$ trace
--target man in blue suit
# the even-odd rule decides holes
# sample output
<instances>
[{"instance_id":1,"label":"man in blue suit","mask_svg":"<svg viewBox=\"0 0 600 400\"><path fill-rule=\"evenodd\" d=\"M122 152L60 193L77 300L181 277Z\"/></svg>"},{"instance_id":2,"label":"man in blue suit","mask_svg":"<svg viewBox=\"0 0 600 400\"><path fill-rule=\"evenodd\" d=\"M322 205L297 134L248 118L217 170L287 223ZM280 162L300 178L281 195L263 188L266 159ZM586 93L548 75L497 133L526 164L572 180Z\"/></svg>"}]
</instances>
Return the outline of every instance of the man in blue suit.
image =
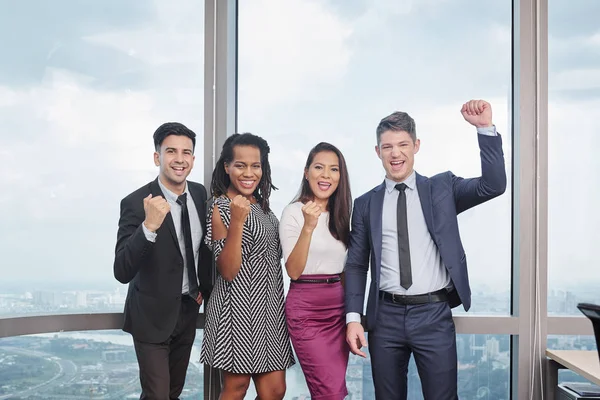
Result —
<instances>
[{"instance_id":1,"label":"man in blue suit","mask_svg":"<svg viewBox=\"0 0 600 400\"><path fill-rule=\"evenodd\" d=\"M371 280L365 322L367 328L376 398L380 400L407 399L407 372L410 355L414 355L421 381L425 400L457 399L457 368L456 337L451 308L462 304L466 312L470 308L471 298L465 253L460 238L457 219L459 213L502 194L507 186L501 138L492 122L492 110L490 104L482 100L471 100L462 106L461 112L465 120L477 128L482 170L482 175L477 178L465 179L446 172L427 178L413 171L414 157L420 146L413 118L403 112L396 112L381 120L377 128L377 145L375 149L386 171L384 182L355 200L352 218L352 229L345 271L345 289L347 320L347 341L353 353L365 357L362 347L367 345L361 318L363 310L367 273L371 265Z\"/></svg>"}]
</instances>

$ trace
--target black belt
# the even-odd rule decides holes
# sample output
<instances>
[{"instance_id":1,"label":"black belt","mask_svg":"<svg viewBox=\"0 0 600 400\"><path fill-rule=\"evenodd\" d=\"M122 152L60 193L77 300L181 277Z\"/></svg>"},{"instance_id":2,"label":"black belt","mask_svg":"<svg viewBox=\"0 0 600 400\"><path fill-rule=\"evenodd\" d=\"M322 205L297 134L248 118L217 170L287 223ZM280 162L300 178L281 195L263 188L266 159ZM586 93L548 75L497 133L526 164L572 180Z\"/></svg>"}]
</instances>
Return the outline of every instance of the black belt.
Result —
<instances>
[{"instance_id":1,"label":"black belt","mask_svg":"<svg viewBox=\"0 0 600 400\"><path fill-rule=\"evenodd\" d=\"M318 279L305 279L291 280L292 283L311 283L320 284L318 283L324 284L322 283L329 284L336 283L341 281L341 277L332 277L334 278Z\"/></svg>"},{"instance_id":2,"label":"black belt","mask_svg":"<svg viewBox=\"0 0 600 400\"><path fill-rule=\"evenodd\" d=\"M182 294L181 299L184 302L192 301L196 302L196 300L188 294L186 293L187 294Z\"/></svg>"},{"instance_id":3,"label":"black belt","mask_svg":"<svg viewBox=\"0 0 600 400\"><path fill-rule=\"evenodd\" d=\"M380 295L382 295L383 299L396 304L409 305L416 305L430 303L441 302L448 301L448 293L446 289L442 289L437 291L423 294L415 295L406 295L394 294L382 291L380 291Z\"/></svg>"}]
</instances>

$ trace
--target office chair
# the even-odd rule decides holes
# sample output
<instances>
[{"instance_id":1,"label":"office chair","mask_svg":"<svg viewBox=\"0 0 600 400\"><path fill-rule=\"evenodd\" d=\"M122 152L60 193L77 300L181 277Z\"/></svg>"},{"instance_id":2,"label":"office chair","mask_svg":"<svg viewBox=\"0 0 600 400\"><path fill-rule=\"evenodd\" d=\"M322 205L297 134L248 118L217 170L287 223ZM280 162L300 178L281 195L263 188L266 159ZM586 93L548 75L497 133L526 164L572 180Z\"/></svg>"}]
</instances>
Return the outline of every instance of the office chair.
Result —
<instances>
[{"instance_id":1,"label":"office chair","mask_svg":"<svg viewBox=\"0 0 600 400\"><path fill-rule=\"evenodd\" d=\"M598 305L587 303L580 303L576 306L583 314L591 320L593 326L599 358L600 358L600 305Z\"/></svg>"}]
</instances>

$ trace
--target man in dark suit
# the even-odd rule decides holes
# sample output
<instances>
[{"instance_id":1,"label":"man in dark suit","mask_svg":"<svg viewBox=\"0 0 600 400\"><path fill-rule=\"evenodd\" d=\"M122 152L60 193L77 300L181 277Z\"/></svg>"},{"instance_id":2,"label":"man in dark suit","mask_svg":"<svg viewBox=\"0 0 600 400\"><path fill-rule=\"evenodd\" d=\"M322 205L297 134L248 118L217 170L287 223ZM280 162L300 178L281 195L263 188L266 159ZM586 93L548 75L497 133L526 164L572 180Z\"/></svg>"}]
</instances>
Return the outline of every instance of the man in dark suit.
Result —
<instances>
[{"instance_id":1,"label":"man in dark suit","mask_svg":"<svg viewBox=\"0 0 600 400\"><path fill-rule=\"evenodd\" d=\"M119 225L113 274L118 281L129 284L124 313L123 330L132 334L139 366L142 391L140 399L165 400L178 399L183 389L190 355L196 332L196 323L202 301L208 298L212 285L211 274L212 256L204 242L207 193L203 185L186 180L194 165L195 133L180 123L164 123L154 133L154 162L159 168L159 177L121 200Z\"/></svg>"},{"instance_id":2,"label":"man in dark suit","mask_svg":"<svg viewBox=\"0 0 600 400\"><path fill-rule=\"evenodd\" d=\"M447 171L429 178L419 175L413 170L414 156L419 150L420 142L417 138L414 120L407 113L397 112L385 118L378 124L376 151L386 171L385 182L355 200L352 219L352 229L345 271L345 288L347 319L347 341L353 353L365 357L360 348L367 345L361 321L369 262L371 267L371 281L367 306L366 321L376 398L382 400L407 399L407 372L410 356L414 353L425 400L457 399L457 362L455 329L450 308L462 304L468 312L471 301L465 253L460 238L457 219L459 213L502 194L507 186L501 138L492 122L491 105L481 100L472 100L463 105L461 112L465 120L477 128L482 170L482 177L463 179Z\"/></svg>"}]
</instances>

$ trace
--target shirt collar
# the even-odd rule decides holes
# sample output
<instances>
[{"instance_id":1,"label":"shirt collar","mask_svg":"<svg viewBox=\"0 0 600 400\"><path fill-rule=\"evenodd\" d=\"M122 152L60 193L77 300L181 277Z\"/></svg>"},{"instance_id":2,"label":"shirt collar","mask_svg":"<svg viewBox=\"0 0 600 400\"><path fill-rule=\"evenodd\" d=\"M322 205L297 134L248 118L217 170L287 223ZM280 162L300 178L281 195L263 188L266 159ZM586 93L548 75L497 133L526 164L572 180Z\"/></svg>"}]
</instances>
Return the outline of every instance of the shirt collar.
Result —
<instances>
[{"instance_id":1,"label":"shirt collar","mask_svg":"<svg viewBox=\"0 0 600 400\"><path fill-rule=\"evenodd\" d=\"M161 181L160 176L158 179L158 183L160 188L164 195L167 201L176 202L179 196L173 192L168 189ZM188 200L190 196L188 189L187 181L186 180L186 185L184 190L185 191L183 192L188 194Z\"/></svg>"},{"instance_id":2,"label":"shirt collar","mask_svg":"<svg viewBox=\"0 0 600 400\"><path fill-rule=\"evenodd\" d=\"M385 180L386 190L388 194L393 192L395 190L395 186L399 183L403 183L406 184L409 189L414 190L416 186L416 173L413 169L413 171L405 180L401 182L397 182L390 179L386 177Z\"/></svg>"}]
</instances>

